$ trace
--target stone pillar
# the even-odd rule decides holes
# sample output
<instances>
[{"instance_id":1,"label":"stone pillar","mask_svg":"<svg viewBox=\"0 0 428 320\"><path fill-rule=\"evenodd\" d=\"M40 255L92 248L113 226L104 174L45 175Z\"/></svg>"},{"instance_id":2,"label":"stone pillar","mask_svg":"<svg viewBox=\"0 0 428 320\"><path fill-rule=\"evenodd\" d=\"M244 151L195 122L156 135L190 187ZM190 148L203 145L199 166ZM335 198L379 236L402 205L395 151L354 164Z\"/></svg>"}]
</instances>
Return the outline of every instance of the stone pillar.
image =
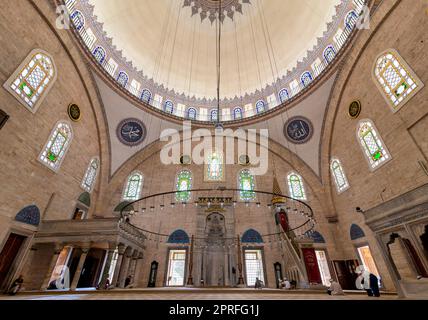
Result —
<instances>
[{"instance_id":1,"label":"stone pillar","mask_svg":"<svg viewBox=\"0 0 428 320\"><path fill-rule=\"evenodd\" d=\"M243 271L242 259L241 252L241 246L240 237L238 234L237 239L237 250L238 262L238 266L239 276L237 285L242 287L246 284L244 284Z\"/></svg>"},{"instance_id":2,"label":"stone pillar","mask_svg":"<svg viewBox=\"0 0 428 320\"><path fill-rule=\"evenodd\" d=\"M125 281L128 275L129 266L132 254L132 252L133 252L131 247L128 247L125 252L122 263L122 267L120 269L118 281L118 285L116 285L120 288L124 288L125 286Z\"/></svg>"},{"instance_id":3,"label":"stone pillar","mask_svg":"<svg viewBox=\"0 0 428 320\"><path fill-rule=\"evenodd\" d=\"M44 291L49 287L49 282L51 278L53 272L57 262L60 254L64 246L62 243L57 243L56 245L55 243L54 255L53 255L47 272L44 279L43 283L41 287L41 290Z\"/></svg>"},{"instance_id":4,"label":"stone pillar","mask_svg":"<svg viewBox=\"0 0 428 320\"><path fill-rule=\"evenodd\" d=\"M109 248L107 254L107 256L103 272L99 285L100 290L101 289L104 289L108 278L111 282L111 274L109 274L110 270L109 271L110 267L113 257L114 253L116 249L117 245L116 243L109 243Z\"/></svg>"},{"instance_id":5,"label":"stone pillar","mask_svg":"<svg viewBox=\"0 0 428 320\"><path fill-rule=\"evenodd\" d=\"M81 248L82 251L76 271L74 275L72 283L69 289L73 291L76 290L78 283L80 279L81 273L83 269L84 264L88 253L90 249L89 245L88 247L85 247Z\"/></svg>"},{"instance_id":6,"label":"stone pillar","mask_svg":"<svg viewBox=\"0 0 428 320\"><path fill-rule=\"evenodd\" d=\"M115 268L113 277L112 278L111 285L117 287L118 285L118 281L121 268L123 260L123 256L125 252L126 248L123 244L119 244L118 247L118 257Z\"/></svg>"},{"instance_id":7,"label":"stone pillar","mask_svg":"<svg viewBox=\"0 0 428 320\"><path fill-rule=\"evenodd\" d=\"M189 271L188 269L189 275L188 274L187 284L188 286L192 286L194 285L193 278L193 261L194 243L194 235L192 235L191 242L190 250L189 255Z\"/></svg>"},{"instance_id":8,"label":"stone pillar","mask_svg":"<svg viewBox=\"0 0 428 320\"><path fill-rule=\"evenodd\" d=\"M134 284L135 278L134 280L136 268L137 262L139 256L139 252L136 250L135 250L131 258L131 259L129 267L127 274L128 275L132 277L131 279L131 283L129 284Z\"/></svg>"},{"instance_id":9,"label":"stone pillar","mask_svg":"<svg viewBox=\"0 0 428 320\"><path fill-rule=\"evenodd\" d=\"M144 256L145 255L141 252L139 252L138 257L137 256L135 267L132 274L133 278L133 282L134 286L138 283L136 276L136 275L140 275L141 264Z\"/></svg>"}]
</instances>

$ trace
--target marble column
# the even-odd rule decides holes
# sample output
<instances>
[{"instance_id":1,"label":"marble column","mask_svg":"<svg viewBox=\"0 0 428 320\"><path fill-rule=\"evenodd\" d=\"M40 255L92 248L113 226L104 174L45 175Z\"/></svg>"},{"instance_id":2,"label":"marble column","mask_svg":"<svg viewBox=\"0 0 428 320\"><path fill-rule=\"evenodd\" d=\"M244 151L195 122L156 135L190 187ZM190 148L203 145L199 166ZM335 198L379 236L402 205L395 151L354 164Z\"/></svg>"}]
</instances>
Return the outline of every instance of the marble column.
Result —
<instances>
[{"instance_id":1,"label":"marble column","mask_svg":"<svg viewBox=\"0 0 428 320\"><path fill-rule=\"evenodd\" d=\"M73 280L69 289L73 291L76 290L83 268L84 264L86 260L87 255L90 249L89 245L88 247L82 247L81 249L82 251L76 271L74 275Z\"/></svg>"},{"instance_id":2,"label":"marble column","mask_svg":"<svg viewBox=\"0 0 428 320\"><path fill-rule=\"evenodd\" d=\"M120 288L124 288L125 286L125 282L128 275L129 266L131 258L133 252L131 247L128 247L125 252L122 262L122 266L120 269L118 281L118 285L116 285Z\"/></svg>"},{"instance_id":3,"label":"marble column","mask_svg":"<svg viewBox=\"0 0 428 320\"><path fill-rule=\"evenodd\" d=\"M49 286L49 282L51 278L53 272L57 262L60 254L64 246L62 243L59 243L55 244L54 254L52 257L49 267L42 284L41 289L43 291L47 290L47 289Z\"/></svg>"},{"instance_id":4,"label":"marble column","mask_svg":"<svg viewBox=\"0 0 428 320\"><path fill-rule=\"evenodd\" d=\"M111 281L111 274L109 274L110 270L109 271L110 267L114 254L114 253L117 247L117 244L115 243L109 243L109 248L107 252L107 256L103 272L100 282L99 287L100 289L104 289L107 281L107 279L110 279Z\"/></svg>"},{"instance_id":5,"label":"marble column","mask_svg":"<svg viewBox=\"0 0 428 320\"><path fill-rule=\"evenodd\" d=\"M118 286L118 282L120 271L122 266L123 258L126 248L123 244L119 244L118 247L118 257L115 268L114 273L114 274L112 277L111 285L116 287Z\"/></svg>"}]
</instances>

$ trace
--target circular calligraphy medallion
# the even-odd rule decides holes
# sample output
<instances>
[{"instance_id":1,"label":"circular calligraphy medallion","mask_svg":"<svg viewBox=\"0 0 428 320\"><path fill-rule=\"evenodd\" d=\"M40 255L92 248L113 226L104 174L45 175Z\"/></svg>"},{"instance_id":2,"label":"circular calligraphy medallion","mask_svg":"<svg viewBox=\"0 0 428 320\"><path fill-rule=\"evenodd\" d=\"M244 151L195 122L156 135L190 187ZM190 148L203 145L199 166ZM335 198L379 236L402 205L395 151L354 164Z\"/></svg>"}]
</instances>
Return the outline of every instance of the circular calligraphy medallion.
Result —
<instances>
[{"instance_id":1,"label":"circular calligraphy medallion","mask_svg":"<svg viewBox=\"0 0 428 320\"><path fill-rule=\"evenodd\" d=\"M307 142L312 138L313 134L313 126L309 119L301 116L297 116L290 119L285 123L284 128L284 135L286 139L292 143L297 144L303 144Z\"/></svg>"},{"instance_id":2,"label":"circular calligraphy medallion","mask_svg":"<svg viewBox=\"0 0 428 320\"><path fill-rule=\"evenodd\" d=\"M142 121L134 118L129 118L131 119L126 119L120 122L117 129L116 133L119 140L124 144L128 146L136 146L142 143L146 137L147 131L145 126Z\"/></svg>"},{"instance_id":3,"label":"circular calligraphy medallion","mask_svg":"<svg viewBox=\"0 0 428 320\"><path fill-rule=\"evenodd\" d=\"M244 154L239 157L239 161L240 165L246 166L250 164L250 159L248 155L247 155Z\"/></svg>"},{"instance_id":4,"label":"circular calligraphy medallion","mask_svg":"<svg viewBox=\"0 0 428 320\"><path fill-rule=\"evenodd\" d=\"M70 104L68 107L68 114L71 120L75 122L79 121L81 117L81 113L80 108L77 104Z\"/></svg>"},{"instance_id":5,"label":"circular calligraphy medallion","mask_svg":"<svg viewBox=\"0 0 428 320\"><path fill-rule=\"evenodd\" d=\"M359 114L360 115L362 107L360 101L356 100L351 103L349 107L349 116L354 119L358 118Z\"/></svg>"}]
</instances>

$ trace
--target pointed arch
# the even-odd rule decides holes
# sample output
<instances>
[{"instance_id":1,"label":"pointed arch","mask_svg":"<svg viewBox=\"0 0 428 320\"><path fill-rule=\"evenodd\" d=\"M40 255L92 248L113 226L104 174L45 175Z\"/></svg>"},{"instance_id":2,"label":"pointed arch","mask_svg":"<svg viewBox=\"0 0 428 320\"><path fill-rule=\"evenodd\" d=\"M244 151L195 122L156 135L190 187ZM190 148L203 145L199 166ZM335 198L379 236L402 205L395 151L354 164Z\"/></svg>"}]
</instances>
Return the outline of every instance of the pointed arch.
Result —
<instances>
[{"instance_id":1,"label":"pointed arch","mask_svg":"<svg viewBox=\"0 0 428 320\"><path fill-rule=\"evenodd\" d=\"M305 87L307 87L313 80L312 74L308 71L307 71L303 73L300 78L301 84Z\"/></svg>"},{"instance_id":2,"label":"pointed arch","mask_svg":"<svg viewBox=\"0 0 428 320\"><path fill-rule=\"evenodd\" d=\"M171 233L167 241L167 243L172 244L186 244L190 243L190 239L188 235L184 230L180 229L178 229Z\"/></svg>"},{"instance_id":3,"label":"pointed arch","mask_svg":"<svg viewBox=\"0 0 428 320\"><path fill-rule=\"evenodd\" d=\"M238 187L241 191L239 192L240 200L248 202L249 201L255 200L256 196L256 193L254 192L255 188L255 178L254 176L249 169L242 169L238 174Z\"/></svg>"},{"instance_id":4,"label":"pointed arch","mask_svg":"<svg viewBox=\"0 0 428 320\"><path fill-rule=\"evenodd\" d=\"M141 97L140 98L143 102L150 103L152 98L152 94L150 90L148 89L143 89L141 93Z\"/></svg>"},{"instance_id":5,"label":"pointed arch","mask_svg":"<svg viewBox=\"0 0 428 320\"><path fill-rule=\"evenodd\" d=\"M129 202L135 201L141 198L141 194L143 186L144 181L144 177L142 173L138 171L135 171L129 175L125 184L124 191L123 190L122 200L125 201L131 201Z\"/></svg>"},{"instance_id":6,"label":"pointed arch","mask_svg":"<svg viewBox=\"0 0 428 320\"><path fill-rule=\"evenodd\" d=\"M50 135L48 140L38 158L40 162L52 170L56 172L58 171L64 159L73 138L73 133L71 125L66 121L59 121L55 126Z\"/></svg>"},{"instance_id":7,"label":"pointed arch","mask_svg":"<svg viewBox=\"0 0 428 320\"><path fill-rule=\"evenodd\" d=\"M117 78L117 82L118 82L120 86L124 87L128 84L129 78L128 74L124 71L120 71Z\"/></svg>"},{"instance_id":8,"label":"pointed arch","mask_svg":"<svg viewBox=\"0 0 428 320\"><path fill-rule=\"evenodd\" d=\"M323 53L324 58L327 63L327 64L331 63L334 59L336 55L336 52L333 46L332 45L328 45L325 49Z\"/></svg>"},{"instance_id":9,"label":"pointed arch","mask_svg":"<svg viewBox=\"0 0 428 320\"><path fill-rule=\"evenodd\" d=\"M85 18L81 11L77 10L75 10L70 17L77 31L80 31L85 25Z\"/></svg>"},{"instance_id":10,"label":"pointed arch","mask_svg":"<svg viewBox=\"0 0 428 320\"><path fill-rule=\"evenodd\" d=\"M253 229L247 229L249 230L245 231L241 238L241 242L244 243L262 243L264 242L262 237L259 232Z\"/></svg>"},{"instance_id":11,"label":"pointed arch","mask_svg":"<svg viewBox=\"0 0 428 320\"><path fill-rule=\"evenodd\" d=\"M15 220L19 222L35 226L38 226L40 223L40 211L38 207L34 205L31 205L24 208L20 211L18 213L15 217Z\"/></svg>"},{"instance_id":12,"label":"pointed arch","mask_svg":"<svg viewBox=\"0 0 428 320\"><path fill-rule=\"evenodd\" d=\"M286 88L284 88L280 90L278 95L279 97L280 102L283 103L288 100L289 100L290 97L289 92Z\"/></svg>"},{"instance_id":13,"label":"pointed arch","mask_svg":"<svg viewBox=\"0 0 428 320\"><path fill-rule=\"evenodd\" d=\"M179 192L176 192L176 200L183 203L188 202L191 198L191 193L192 192L188 191L192 189L192 175L191 171L187 170L182 170L177 174L176 179L176 190Z\"/></svg>"},{"instance_id":14,"label":"pointed arch","mask_svg":"<svg viewBox=\"0 0 428 320\"><path fill-rule=\"evenodd\" d=\"M262 113L266 111L266 104L263 100L259 100L256 104L256 113L258 114Z\"/></svg>"},{"instance_id":15,"label":"pointed arch","mask_svg":"<svg viewBox=\"0 0 428 320\"><path fill-rule=\"evenodd\" d=\"M349 188L349 184L346 176L342 166L340 162L337 158L333 158L331 161L330 166L331 172L333 176L336 187L338 193L342 193L343 192Z\"/></svg>"},{"instance_id":16,"label":"pointed arch","mask_svg":"<svg viewBox=\"0 0 428 320\"><path fill-rule=\"evenodd\" d=\"M234 120L239 120L243 118L243 112L241 107L238 107L234 108L233 114Z\"/></svg>"},{"instance_id":17,"label":"pointed arch","mask_svg":"<svg viewBox=\"0 0 428 320\"><path fill-rule=\"evenodd\" d=\"M205 167L205 181L211 182L220 181L224 181L224 165L223 154L221 151L215 150L211 152L206 156Z\"/></svg>"},{"instance_id":18,"label":"pointed arch","mask_svg":"<svg viewBox=\"0 0 428 320\"><path fill-rule=\"evenodd\" d=\"M188 108L187 113L187 118L191 120L196 120L197 118L197 110L195 108L191 107L192 108Z\"/></svg>"},{"instance_id":19,"label":"pointed arch","mask_svg":"<svg viewBox=\"0 0 428 320\"><path fill-rule=\"evenodd\" d=\"M166 100L164 104L164 112L171 114L175 113L174 112L174 105L172 101L168 100Z\"/></svg>"},{"instance_id":20,"label":"pointed arch","mask_svg":"<svg viewBox=\"0 0 428 320\"><path fill-rule=\"evenodd\" d=\"M287 177L287 181L289 188L289 193L291 198L298 200L307 200L306 194L304 186L302 177L298 174L295 172L290 172Z\"/></svg>"},{"instance_id":21,"label":"pointed arch","mask_svg":"<svg viewBox=\"0 0 428 320\"><path fill-rule=\"evenodd\" d=\"M96 179L98 174L99 164L99 158L95 156L90 162L81 183L81 187L86 191L89 193L91 193L95 185Z\"/></svg>"},{"instance_id":22,"label":"pointed arch","mask_svg":"<svg viewBox=\"0 0 428 320\"><path fill-rule=\"evenodd\" d=\"M4 84L4 88L10 93L24 106L31 112L35 113L57 79L57 70L54 60L50 54L40 49L35 49L27 56L18 68Z\"/></svg>"},{"instance_id":23,"label":"pointed arch","mask_svg":"<svg viewBox=\"0 0 428 320\"><path fill-rule=\"evenodd\" d=\"M356 224L352 224L350 228L350 236L351 240L355 240L366 237L365 236L365 234L363 230Z\"/></svg>"}]
</instances>

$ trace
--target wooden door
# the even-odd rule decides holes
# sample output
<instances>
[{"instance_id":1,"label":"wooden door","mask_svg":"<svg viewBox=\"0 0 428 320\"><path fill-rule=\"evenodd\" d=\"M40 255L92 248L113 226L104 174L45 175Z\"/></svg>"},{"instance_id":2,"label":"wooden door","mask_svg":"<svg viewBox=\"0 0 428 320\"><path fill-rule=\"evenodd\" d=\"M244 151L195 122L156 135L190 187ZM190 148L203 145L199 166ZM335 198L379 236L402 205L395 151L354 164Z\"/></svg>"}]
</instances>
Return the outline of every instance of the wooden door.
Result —
<instances>
[{"instance_id":1,"label":"wooden door","mask_svg":"<svg viewBox=\"0 0 428 320\"><path fill-rule=\"evenodd\" d=\"M0 287L2 287L17 256L23 244L27 237L12 233L11 233L5 244L3 249L0 254Z\"/></svg>"}]
</instances>

